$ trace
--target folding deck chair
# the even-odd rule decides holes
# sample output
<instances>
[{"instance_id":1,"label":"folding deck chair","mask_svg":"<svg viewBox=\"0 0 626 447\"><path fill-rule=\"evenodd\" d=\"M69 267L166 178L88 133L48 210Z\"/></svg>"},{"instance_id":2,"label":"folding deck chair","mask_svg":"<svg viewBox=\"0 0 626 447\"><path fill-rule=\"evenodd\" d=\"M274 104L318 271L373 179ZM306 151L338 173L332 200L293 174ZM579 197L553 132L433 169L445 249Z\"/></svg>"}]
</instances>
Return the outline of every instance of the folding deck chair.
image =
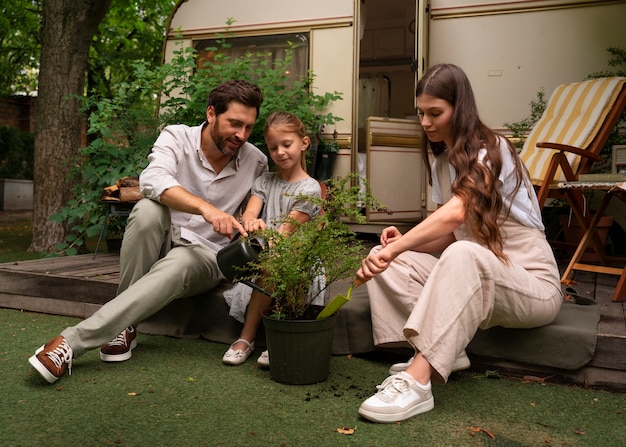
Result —
<instances>
[{"instance_id":1,"label":"folding deck chair","mask_svg":"<svg viewBox=\"0 0 626 447\"><path fill-rule=\"evenodd\" d=\"M594 229L597 219L593 222L580 189L565 191L557 186L560 182L578 182L580 175L588 173L593 163L602 159L600 153L626 106L626 77L610 77L559 85L554 91L542 116L533 128L524 145L520 157L529 170L531 181L536 188L540 207L543 208L547 198L563 198L568 201L576 218L585 230ZM593 267L592 271L621 275L613 300L624 299L626 269L617 269L609 267L597 268ZM604 266L606 262L598 236L590 231L586 231L585 242L582 246L583 252L587 242L592 242ZM579 270L588 270L579 262L581 246L578 247L562 279L568 279L571 275L573 266ZM608 197L602 205L608 204Z\"/></svg>"},{"instance_id":2,"label":"folding deck chair","mask_svg":"<svg viewBox=\"0 0 626 447\"><path fill-rule=\"evenodd\" d=\"M602 159L600 153L626 105L626 78L618 77L609 77L559 85L552 94L543 115L533 128L525 142L520 157L529 171L532 183L536 188L540 206L542 209L547 198L566 198L556 185L560 182L568 182L577 181L580 174L587 174L593 163ZM574 212L581 210L583 205L581 196L581 203L571 204L575 208Z\"/></svg>"}]
</instances>

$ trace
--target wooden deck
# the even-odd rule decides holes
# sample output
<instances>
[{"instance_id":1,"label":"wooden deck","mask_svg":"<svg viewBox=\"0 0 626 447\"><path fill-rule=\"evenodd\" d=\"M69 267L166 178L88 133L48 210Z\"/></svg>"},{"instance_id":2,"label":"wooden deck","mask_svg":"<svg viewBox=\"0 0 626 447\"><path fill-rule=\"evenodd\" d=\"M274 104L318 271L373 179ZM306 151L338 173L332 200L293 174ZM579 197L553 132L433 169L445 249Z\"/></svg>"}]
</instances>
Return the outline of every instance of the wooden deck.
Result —
<instances>
[{"instance_id":1,"label":"wooden deck","mask_svg":"<svg viewBox=\"0 0 626 447\"><path fill-rule=\"evenodd\" d=\"M0 307L83 318L90 315L115 294L119 278L119 256L115 254L101 253L94 258L93 254L0 264ZM601 318L598 328L598 337L595 355L585 367L575 371L557 371L533 365L519 364L493 359L472 358L473 367L479 369L498 369L501 373L519 376L554 377L577 384L626 391L626 315L624 302L612 302L610 298L618 279L613 276L582 272L576 272L576 286L579 294L596 299L601 308Z\"/></svg>"}]
</instances>

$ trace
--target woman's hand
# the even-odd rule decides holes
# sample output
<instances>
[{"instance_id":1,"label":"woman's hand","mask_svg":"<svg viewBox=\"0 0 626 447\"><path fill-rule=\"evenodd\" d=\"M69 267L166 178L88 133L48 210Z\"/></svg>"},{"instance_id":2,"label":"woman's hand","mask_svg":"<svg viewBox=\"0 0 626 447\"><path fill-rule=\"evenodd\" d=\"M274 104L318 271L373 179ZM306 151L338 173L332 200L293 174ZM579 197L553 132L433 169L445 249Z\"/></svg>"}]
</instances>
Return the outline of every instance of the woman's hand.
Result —
<instances>
[{"instance_id":1,"label":"woman's hand","mask_svg":"<svg viewBox=\"0 0 626 447\"><path fill-rule=\"evenodd\" d=\"M382 246L385 247L390 243L400 238L402 235L398 229L394 225L386 228L381 232L380 241Z\"/></svg>"},{"instance_id":2,"label":"woman's hand","mask_svg":"<svg viewBox=\"0 0 626 447\"><path fill-rule=\"evenodd\" d=\"M356 273L357 278L365 282L387 269L394 257L389 249L381 248L380 250L370 253L366 258L362 260L361 267Z\"/></svg>"}]
</instances>

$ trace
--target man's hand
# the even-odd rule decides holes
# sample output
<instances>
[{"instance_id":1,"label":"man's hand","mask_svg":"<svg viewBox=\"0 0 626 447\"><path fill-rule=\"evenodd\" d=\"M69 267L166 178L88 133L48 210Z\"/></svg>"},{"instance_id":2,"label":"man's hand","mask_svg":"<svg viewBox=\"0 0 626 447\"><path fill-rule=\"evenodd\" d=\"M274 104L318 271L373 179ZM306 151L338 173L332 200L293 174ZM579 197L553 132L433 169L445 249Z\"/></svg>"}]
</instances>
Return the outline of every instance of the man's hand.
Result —
<instances>
[{"instance_id":1,"label":"man's hand","mask_svg":"<svg viewBox=\"0 0 626 447\"><path fill-rule=\"evenodd\" d=\"M234 232L239 232L242 236L247 237L248 233L244 227L244 226L231 215L215 208L213 206L211 211L203 211L202 215L205 220L212 225L215 232L232 239Z\"/></svg>"}]
</instances>

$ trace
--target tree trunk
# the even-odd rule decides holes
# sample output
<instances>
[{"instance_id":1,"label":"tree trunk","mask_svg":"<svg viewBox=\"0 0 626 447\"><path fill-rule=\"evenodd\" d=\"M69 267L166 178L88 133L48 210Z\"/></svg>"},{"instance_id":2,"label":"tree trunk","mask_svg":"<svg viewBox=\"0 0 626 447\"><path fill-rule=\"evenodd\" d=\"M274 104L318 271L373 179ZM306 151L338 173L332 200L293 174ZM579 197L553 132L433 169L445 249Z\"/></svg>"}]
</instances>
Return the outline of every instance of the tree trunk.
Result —
<instances>
[{"instance_id":1,"label":"tree trunk","mask_svg":"<svg viewBox=\"0 0 626 447\"><path fill-rule=\"evenodd\" d=\"M41 32L41 51L38 98L35 119L35 154L33 236L29 251L48 252L53 250L54 245L65 240L66 231L62 226L49 221L49 216L61 210L71 195L71 185L68 162L74 157L80 147L81 135L81 116L79 110L80 104L72 95L83 96L89 51L91 41L112 0L46 0L43 4Z\"/></svg>"}]
</instances>

